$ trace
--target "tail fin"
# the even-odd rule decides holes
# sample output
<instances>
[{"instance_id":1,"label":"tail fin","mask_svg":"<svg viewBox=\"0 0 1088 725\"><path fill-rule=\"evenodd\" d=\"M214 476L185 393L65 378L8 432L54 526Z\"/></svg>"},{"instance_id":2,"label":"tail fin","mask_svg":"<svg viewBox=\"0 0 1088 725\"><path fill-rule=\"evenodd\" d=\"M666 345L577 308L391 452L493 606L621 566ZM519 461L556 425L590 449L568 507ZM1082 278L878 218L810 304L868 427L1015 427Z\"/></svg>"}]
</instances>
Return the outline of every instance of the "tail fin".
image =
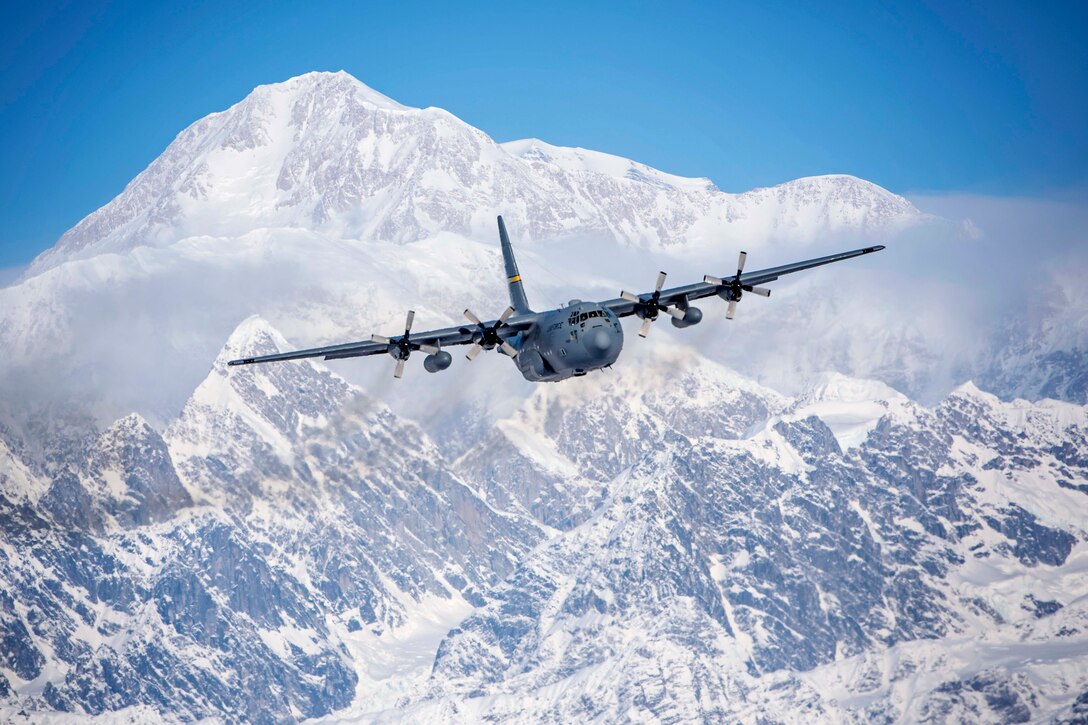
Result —
<instances>
[{"instance_id":1,"label":"tail fin","mask_svg":"<svg viewBox=\"0 0 1088 725\"><path fill-rule=\"evenodd\" d=\"M532 312L528 304L508 234L501 214L498 218L498 226L502 251L509 290L510 302L516 313L525 314Z\"/></svg>"}]
</instances>

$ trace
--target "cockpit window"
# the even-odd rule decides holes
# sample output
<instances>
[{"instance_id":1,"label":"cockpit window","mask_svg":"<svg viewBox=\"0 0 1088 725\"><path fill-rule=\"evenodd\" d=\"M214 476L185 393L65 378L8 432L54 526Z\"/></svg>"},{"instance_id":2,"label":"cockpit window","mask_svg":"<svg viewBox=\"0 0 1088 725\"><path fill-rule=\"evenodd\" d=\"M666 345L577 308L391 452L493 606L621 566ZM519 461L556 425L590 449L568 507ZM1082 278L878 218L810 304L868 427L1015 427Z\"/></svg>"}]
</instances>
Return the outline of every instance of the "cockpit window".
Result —
<instances>
[{"instance_id":1,"label":"cockpit window","mask_svg":"<svg viewBox=\"0 0 1088 725\"><path fill-rule=\"evenodd\" d=\"M572 311L567 320L567 325L572 326L584 323L591 318L607 318L608 316L606 311L602 309L594 309L583 312Z\"/></svg>"}]
</instances>

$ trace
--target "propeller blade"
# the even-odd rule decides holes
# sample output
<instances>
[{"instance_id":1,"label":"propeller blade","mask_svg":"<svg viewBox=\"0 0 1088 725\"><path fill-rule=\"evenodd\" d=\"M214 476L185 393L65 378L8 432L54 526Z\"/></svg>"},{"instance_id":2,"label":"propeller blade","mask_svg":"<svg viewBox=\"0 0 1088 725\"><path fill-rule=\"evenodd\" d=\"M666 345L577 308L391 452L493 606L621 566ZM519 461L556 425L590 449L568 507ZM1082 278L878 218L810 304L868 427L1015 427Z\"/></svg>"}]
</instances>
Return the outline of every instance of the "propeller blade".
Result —
<instances>
[{"instance_id":1,"label":"propeller blade","mask_svg":"<svg viewBox=\"0 0 1088 725\"><path fill-rule=\"evenodd\" d=\"M660 271L657 279L656 284L655 291L660 291L662 288L665 281L667 275L664 271Z\"/></svg>"},{"instance_id":2,"label":"propeller blade","mask_svg":"<svg viewBox=\"0 0 1088 725\"><path fill-rule=\"evenodd\" d=\"M723 286L723 280L720 278L708 275L704 275L704 283L719 286Z\"/></svg>"},{"instance_id":3,"label":"propeller blade","mask_svg":"<svg viewBox=\"0 0 1088 725\"><path fill-rule=\"evenodd\" d=\"M747 253L742 250L739 255L738 264L738 277L742 272L746 261Z\"/></svg>"},{"instance_id":4,"label":"propeller blade","mask_svg":"<svg viewBox=\"0 0 1088 725\"><path fill-rule=\"evenodd\" d=\"M406 318L405 333L407 334L410 330L412 326L414 319L415 314L414 310L409 310Z\"/></svg>"},{"instance_id":5,"label":"propeller blade","mask_svg":"<svg viewBox=\"0 0 1088 725\"><path fill-rule=\"evenodd\" d=\"M466 355L466 358L471 361L475 359L478 354L482 351L483 347L478 343L473 345L470 349Z\"/></svg>"},{"instance_id":6,"label":"propeller blade","mask_svg":"<svg viewBox=\"0 0 1088 725\"><path fill-rule=\"evenodd\" d=\"M390 338L381 335L375 334L372 337L372 341L376 343L384 344L388 345L391 341Z\"/></svg>"},{"instance_id":7,"label":"propeller blade","mask_svg":"<svg viewBox=\"0 0 1088 725\"><path fill-rule=\"evenodd\" d=\"M518 354L518 350L512 346L509 342L503 341L501 348L508 356L512 358L516 358Z\"/></svg>"},{"instance_id":8,"label":"propeller blade","mask_svg":"<svg viewBox=\"0 0 1088 725\"><path fill-rule=\"evenodd\" d=\"M755 294L766 297L769 297L771 293L770 289L759 287L750 287L746 290Z\"/></svg>"},{"instance_id":9,"label":"propeller blade","mask_svg":"<svg viewBox=\"0 0 1088 725\"><path fill-rule=\"evenodd\" d=\"M420 344L417 348L421 351L431 355L436 354L440 352L440 348L436 346L425 344Z\"/></svg>"},{"instance_id":10,"label":"propeller blade","mask_svg":"<svg viewBox=\"0 0 1088 725\"><path fill-rule=\"evenodd\" d=\"M482 324L479 318L475 315L470 310L466 308L463 313L466 318L467 319L477 325L481 325Z\"/></svg>"},{"instance_id":11,"label":"propeller blade","mask_svg":"<svg viewBox=\"0 0 1088 725\"><path fill-rule=\"evenodd\" d=\"M729 300L728 307L726 315L726 319L733 320L735 313L737 304L736 300Z\"/></svg>"},{"instance_id":12,"label":"propeller blade","mask_svg":"<svg viewBox=\"0 0 1088 725\"><path fill-rule=\"evenodd\" d=\"M644 338L647 337L652 322L653 321L649 318L644 319L639 332L639 336Z\"/></svg>"},{"instance_id":13,"label":"propeller blade","mask_svg":"<svg viewBox=\"0 0 1088 725\"><path fill-rule=\"evenodd\" d=\"M396 365L394 373L394 378L398 379L402 378L404 372L405 364L405 360L401 359L398 359Z\"/></svg>"},{"instance_id":14,"label":"propeller blade","mask_svg":"<svg viewBox=\"0 0 1088 725\"><path fill-rule=\"evenodd\" d=\"M640 298L636 295L632 293L625 291L621 291L620 296L623 299L636 303L640 301Z\"/></svg>"},{"instance_id":15,"label":"propeller blade","mask_svg":"<svg viewBox=\"0 0 1088 725\"><path fill-rule=\"evenodd\" d=\"M686 315L686 311L678 308L678 307L673 306L666 309L667 312L673 317L678 320L683 320Z\"/></svg>"},{"instance_id":16,"label":"propeller blade","mask_svg":"<svg viewBox=\"0 0 1088 725\"><path fill-rule=\"evenodd\" d=\"M511 305L499 316L498 321L500 323L504 323L514 314L515 310Z\"/></svg>"}]
</instances>

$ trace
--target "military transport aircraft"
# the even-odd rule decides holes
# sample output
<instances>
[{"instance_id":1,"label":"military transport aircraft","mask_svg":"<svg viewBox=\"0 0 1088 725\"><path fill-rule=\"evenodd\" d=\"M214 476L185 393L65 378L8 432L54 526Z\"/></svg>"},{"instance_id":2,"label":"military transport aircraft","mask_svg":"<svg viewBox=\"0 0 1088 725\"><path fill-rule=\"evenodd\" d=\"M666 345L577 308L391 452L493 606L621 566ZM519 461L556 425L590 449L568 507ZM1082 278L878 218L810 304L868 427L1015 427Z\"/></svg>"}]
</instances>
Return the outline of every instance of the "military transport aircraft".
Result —
<instances>
[{"instance_id":1,"label":"military transport aircraft","mask_svg":"<svg viewBox=\"0 0 1088 725\"><path fill-rule=\"evenodd\" d=\"M690 302L715 295L728 302L725 318L732 319L744 292L769 297L771 290L759 286L791 273L883 250L884 246L873 246L744 274L746 252L740 252L736 275L724 278L705 276L703 282L663 290L666 272L659 272L653 292L637 294L622 291L619 297L602 302L571 300L565 308L535 313L529 306L503 219L498 216L498 226L511 304L496 320L483 321L468 308L463 312L470 325L411 333L414 311L408 311L404 334L392 337L373 335L370 340L232 360L230 366L318 357L330 360L389 353L396 361L394 377L400 378L412 351L426 352L423 367L432 374L449 368L453 357L444 347L471 344L466 356L471 362L483 350L497 349L513 358L523 376L530 381L559 381L612 365L621 353L624 335L618 318L634 315L643 320L638 335L646 337L653 322L664 312L675 327L684 328L700 323L704 314Z\"/></svg>"}]
</instances>

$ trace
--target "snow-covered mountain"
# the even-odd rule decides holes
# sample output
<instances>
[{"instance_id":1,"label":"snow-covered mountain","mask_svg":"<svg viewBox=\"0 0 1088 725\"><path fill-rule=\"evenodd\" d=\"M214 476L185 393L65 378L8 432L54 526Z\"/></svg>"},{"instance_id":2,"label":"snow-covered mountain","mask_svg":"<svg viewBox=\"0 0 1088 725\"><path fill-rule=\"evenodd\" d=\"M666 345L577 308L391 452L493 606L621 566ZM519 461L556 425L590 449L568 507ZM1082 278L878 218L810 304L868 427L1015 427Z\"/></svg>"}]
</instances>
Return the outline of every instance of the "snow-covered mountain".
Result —
<instances>
[{"instance_id":1,"label":"snow-covered mountain","mask_svg":"<svg viewBox=\"0 0 1088 725\"><path fill-rule=\"evenodd\" d=\"M671 720L686 722L741 720L955 721L1016 722L1064 715L1088 686L1086 503L1087 409L1053 402L1004 404L968 383L931 411L882 386L837 376L736 438L718 416L749 415L749 403L696 392L689 420L713 424L684 433L660 419L648 453L604 484L603 502L585 522L532 551L486 605L453 629L439 648L433 671L406 712L375 719L576 721ZM572 405L563 420L572 439L591 441L598 427ZM619 419L656 396L652 389L637 398L608 396ZM572 463L592 452L590 443L559 454ZM699 403L717 401L709 421L699 412ZM772 395L763 402L773 411L782 401ZM647 439L633 430L627 442ZM703 380L703 364L690 371Z\"/></svg>"},{"instance_id":2,"label":"snow-covered mountain","mask_svg":"<svg viewBox=\"0 0 1088 725\"><path fill-rule=\"evenodd\" d=\"M34 275L68 260L147 245L166 245L191 236L237 237L261 228L298 228L317 231L335 238L411 242L445 231L473 238L492 238L495 213L503 213L518 240L545 240L576 233L642 246L719 242L724 238L777 235L800 240L818 239L835 230L906 226L919 215L906 200L861 179L845 176L816 177L737 195L722 193L708 180L676 177L624 159L593 151L555 147L533 140L500 144L441 108L406 108L341 72L308 74L257 89L231 109L202 118L181 133L169 147L115 199L80 222L34 262L27 274Z\"/></svg>"},{"instance_id":3,"label":"snow-covered mountain","mask_svg":"<svg viewBox=\"0 0 1088 725\"><path fill-rule=\"evenodd\" d=\"M691 721L757 716L798 722L814 717L1009 721L1063 714L1088 687L1086 508L1088 492L1088 408L1054 401L1004 403L968 384L930 410L879 383L829 375L798 399L787 398L689 351L657 344L622 370L539 389L457 461L444 456L421 430L316 363L229 370L220 364L228 357L284 349L288 341L261 319L240 326L164 437L133 416L118 421L67 474L45 482L7 450L3 476L5 656L0 676L9 707L103 712L144 705L180 717L450 721L658 718Z\"/></svg>"},{"instance_id":4,"label":"snow-covered mountain","mask_svg":"<svg viewBox=\"0 0 1088 725\"><path fill-rule=\"evenodd\" d=\"M103 434L85 461L73 461L65 473L43 482L10 455L3 476L5 536L0 572L5 593L3 694L25 705L98 713L143 703L184 719L214 715L257 721L318 716L347 705L370 684L353 668L360 651L388 632L470 611L542 535L542 527L523 517L494 509L450 470L424 433L330 372L310 365L268 368L228 376L222 360L287 347L281 336L257 318L241 325L164 438L135 416L125 417Z\"/></svg>"},{"instance_id":5,"label":"snow-covered mountain","mask_svg":"<svg viewBox=\"0 0 1088 725\"><path fill-rule=\"evenodd\" d=\"M0 718L85 712L109 719L509 721L662 720L1017 721L1088 718L1088 553L1088 410L1084 406L1084 296L1074 264L1033 281L1046 291L990 340L963 286L931 280L901 260L957 225L925 216L902 198L852 176L821 176L734 195L612 155L527 140L500 144L443 110L406 108L342 73L314 73L257 89L239 104L194 123L113 201L84 219L0 296ZM759 267L838 249L853 239L892 241L884 254L776 287L772 300L745 300L733 324L712 299L698 329L657 325L646 342L630 335L616 369L556 385L529 385L497 354L431 377L412 359L405 380L393 385L390 359L226 369L225 359L397 330L411 306L418 326L450 325L466 306L488 316L507 304L493 224L497 212L511 225L532 303L541 308L650 283L660 267L678 281L729 272L741 247ZM972 371L1004 401L965 383Z\"/></svg>"}]
</instances>

